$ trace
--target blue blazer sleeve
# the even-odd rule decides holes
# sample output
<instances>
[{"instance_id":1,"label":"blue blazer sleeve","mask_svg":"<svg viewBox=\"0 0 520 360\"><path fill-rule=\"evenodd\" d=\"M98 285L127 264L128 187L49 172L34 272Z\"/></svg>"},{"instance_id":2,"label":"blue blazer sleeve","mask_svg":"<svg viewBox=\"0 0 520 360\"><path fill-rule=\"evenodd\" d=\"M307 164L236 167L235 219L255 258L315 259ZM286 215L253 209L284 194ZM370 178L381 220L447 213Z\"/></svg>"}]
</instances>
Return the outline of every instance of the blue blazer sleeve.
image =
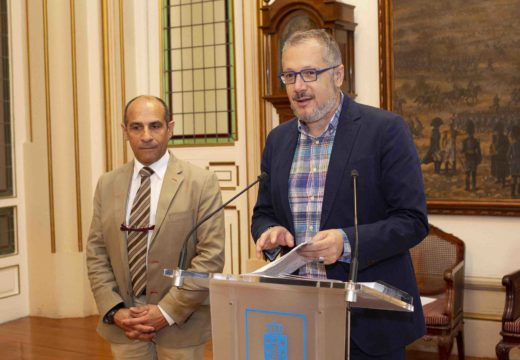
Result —
<instances>
[{"instance_id":1,"label":"blue blazer sleeve","mask_svg":"<svg viewBox=\"0 0 520 360\"><path fill-rule=\"evenodd\" d=\"M359 146L353 151L351 163L348 167L359 171L358 192L359 236L361 240L359 246L359 265L360 269L407 251L421 241L429 231L426 213L426 205L421 168L416 149L406 124L400 117L394 114L386 113L387 118L375 124L376 126L361 126L358 138L364 140L358 142ZM354 229L351 223L343 228L352 243L354 236Z\"/></svg>"}]
</instances>

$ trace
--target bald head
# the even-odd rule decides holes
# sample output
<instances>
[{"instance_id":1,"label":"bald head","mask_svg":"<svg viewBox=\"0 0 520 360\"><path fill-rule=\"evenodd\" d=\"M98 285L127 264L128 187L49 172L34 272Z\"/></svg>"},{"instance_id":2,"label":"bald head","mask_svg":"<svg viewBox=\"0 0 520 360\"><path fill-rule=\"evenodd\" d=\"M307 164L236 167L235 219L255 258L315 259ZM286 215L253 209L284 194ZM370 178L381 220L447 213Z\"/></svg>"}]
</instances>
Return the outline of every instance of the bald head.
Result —
<instances>
[{"instance_id":1,"label":"bald head","mask_svg":"<svg viewBox=\"0 0 520 360\"><path fill-rule=\"evenodd\" d=\"M166 124L170 123L171 115L169 109L166 103L160 98L155 96L149 95L139 95L128 102L125 108L124 115L124 125L126 126L128 122L128 114L133 111L134 107L141 106L155 106L160 105L163 110L163 118Z\"/></svg>"},{"instance_id":2,"label":"bald head","mask_svg":"<svg viewBox=\"0 0 520 360\"><path fill-rule=\"evenodd\" d=\"M151 165L163 157L167 150L169 141L173 134L174 121L168 121L169 113L166 104L160 99L153 96L139 96L128 103L125 110L124 124L122 124L122 128L125 139L128 140L136 159L142 164L146 166Z\"/></svg>"}]
</instances>

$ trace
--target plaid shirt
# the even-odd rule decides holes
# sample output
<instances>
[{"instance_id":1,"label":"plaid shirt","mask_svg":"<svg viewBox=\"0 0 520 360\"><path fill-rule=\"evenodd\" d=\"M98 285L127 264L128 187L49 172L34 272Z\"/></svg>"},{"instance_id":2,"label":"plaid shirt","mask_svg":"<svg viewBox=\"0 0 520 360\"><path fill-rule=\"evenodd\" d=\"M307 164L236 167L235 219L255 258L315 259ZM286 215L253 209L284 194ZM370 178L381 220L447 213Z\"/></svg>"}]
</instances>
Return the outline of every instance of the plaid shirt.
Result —
<instances>
[{"instance_id":1,"label":"plaid shirt","mask_svg":"<svg viewBox=\"0 0 520 360\"><path fill-rule=\"evenodd\" d=\"M300 133L289 177L289 201L293 217L296 245L311 240L320 230L320 222L327 171L343 101L343 94L341 94L340 104L323 133L317 137L312 136L308 131L308 127L300 121L298 128ZM312 277L318 277L322 276L315 261L300 269L300 275ZM340 261L350 262L350 246L346 234L342 231L344 247L344 254Z\"/></svg>"}]
</instances>

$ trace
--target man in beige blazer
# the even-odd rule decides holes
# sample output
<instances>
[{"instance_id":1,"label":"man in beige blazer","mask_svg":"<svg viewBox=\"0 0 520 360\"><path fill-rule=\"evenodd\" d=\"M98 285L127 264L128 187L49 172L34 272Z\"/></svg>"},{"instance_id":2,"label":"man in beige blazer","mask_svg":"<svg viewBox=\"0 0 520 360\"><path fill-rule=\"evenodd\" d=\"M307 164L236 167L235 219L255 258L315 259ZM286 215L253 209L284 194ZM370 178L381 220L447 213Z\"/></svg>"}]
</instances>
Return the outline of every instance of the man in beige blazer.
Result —
<instances>
[{"instance_id":1,"label":"man in beige blazer","mask_svg":"<svg viewBox=\"0 0 520 360\"><path fill-rule=\"evenodd\" d=\"M101 336L110 342L115 359L203 359L204 344L210 337L210 315L208 303L208 291L186 280L182 289L173 288L171 279L163 276L163 269L176 267L184 238L195 224L222 204L218 182L214 174L178 159L168 151L167 145L174 129L167 106L161 99L150 96L139 96L128 103L122 128L135 156L135 160L102 176L99 180L95 194L93 216L87 246L87 267L91 286L101 317L97 330ZM152 168L149 224L154 230L147 230L145 288L142 294L134 295L129 265L127 240L132 229L128 227L132 202L141 183L139 172L143 167ZM224 221L223 212L219 212L198 228L188 247L188 270L204 272L221 272L224 264Z\"/></svg>"}]
</instances>

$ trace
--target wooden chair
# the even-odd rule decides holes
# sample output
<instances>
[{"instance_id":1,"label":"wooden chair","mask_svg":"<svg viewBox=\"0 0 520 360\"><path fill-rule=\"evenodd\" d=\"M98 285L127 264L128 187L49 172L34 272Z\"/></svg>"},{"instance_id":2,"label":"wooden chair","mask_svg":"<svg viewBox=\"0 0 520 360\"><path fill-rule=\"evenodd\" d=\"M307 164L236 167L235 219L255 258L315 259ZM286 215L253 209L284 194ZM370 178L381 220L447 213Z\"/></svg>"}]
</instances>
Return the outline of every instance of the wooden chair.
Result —
<instances>
[{"instance_id":1,"label":"wooden chair","mask_svg":"<svg viewBox=\"0 0 520 360\"><path fill-rule=\"evenodd\" d=\"M448 359L453 347L454 338L456 338L459 360L464 359L463 312L464 273L465 246L463 241L453 235L449 234L430 224L430 230L425 239L410 251L421 296L436 298L433 302L423 306L427 332L424 339L437 341L439 359Z\"/></svg>"},{"instance_id":2,"label":"wooden chair","mask_svg":"<svg viewBox=\"0 0 520 360\"><path fill-rule=\"evenodd\" d=\"M502 283L506 289L506 298L503 316L502 317L502 329L500 333L503 339L496 345L496 355L499 360L508 359L510 350L515 347L520 347L520 270L519 270L511 274L505 275L502 279Z\"/></svg>"}]
</instances>

